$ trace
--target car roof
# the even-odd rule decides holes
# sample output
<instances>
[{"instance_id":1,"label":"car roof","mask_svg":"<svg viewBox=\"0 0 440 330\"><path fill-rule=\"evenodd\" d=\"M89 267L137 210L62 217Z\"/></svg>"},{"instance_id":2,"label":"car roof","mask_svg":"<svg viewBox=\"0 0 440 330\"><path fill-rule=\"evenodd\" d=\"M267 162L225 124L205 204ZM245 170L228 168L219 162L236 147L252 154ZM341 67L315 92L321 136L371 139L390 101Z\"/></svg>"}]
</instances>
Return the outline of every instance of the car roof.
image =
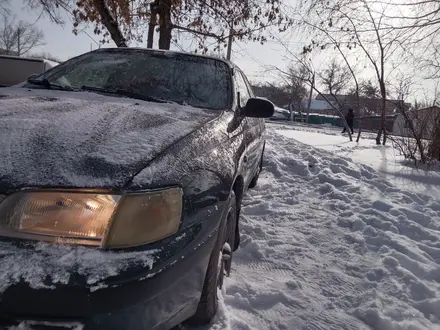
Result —
<instances>
[{"instance_id":1,"label":"car roof","mask_svg":"<svg viewBox=\"0 0 440 330\"><path fill-rule=\"evenodd\" d=\"M231 61L227 60L217 57L199 54L180 51L175 51L159 49L154 49L138 47L111 47L107 48L101 48L90 52L117 52L119 51L124 52L132 50L135 51L142 51L151 53L162 54L166 56L180 55L184 55L198 57L211 59L216 60L222 62L226 64L231 68L236 68L237 66L233 63Z\"/></svg>"}]
</instances>

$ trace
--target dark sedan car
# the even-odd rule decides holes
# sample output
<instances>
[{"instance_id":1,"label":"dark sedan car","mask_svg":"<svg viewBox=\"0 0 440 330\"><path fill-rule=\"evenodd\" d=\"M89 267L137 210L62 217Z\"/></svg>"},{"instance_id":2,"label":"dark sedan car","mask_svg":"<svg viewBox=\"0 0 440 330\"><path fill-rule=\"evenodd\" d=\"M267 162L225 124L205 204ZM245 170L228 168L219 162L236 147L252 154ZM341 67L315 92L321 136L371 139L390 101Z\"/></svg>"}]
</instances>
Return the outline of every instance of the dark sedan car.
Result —
<instances>
[{"instance_id":1,"label":"dark sedan car","mask_svg":"<svg viewBox=\"0 0 440 330\"><path fill-rule=\"evenodd\" d=\"M18 325L38 329L60 328L122 330L168 329L186 321L195 324L209 323L217 310L217 290L230 270L232 255L239 245L238 222L242 197L249 187L255 186L261 169L264 150L264 119L273 115L274 109L270 102L254 98L249 82L239 68L229 62L214 58L181 53L130 48L98 50L73 58L19 86L0 89L0 274L0 326Z\"/></svg>"}]
</instances>

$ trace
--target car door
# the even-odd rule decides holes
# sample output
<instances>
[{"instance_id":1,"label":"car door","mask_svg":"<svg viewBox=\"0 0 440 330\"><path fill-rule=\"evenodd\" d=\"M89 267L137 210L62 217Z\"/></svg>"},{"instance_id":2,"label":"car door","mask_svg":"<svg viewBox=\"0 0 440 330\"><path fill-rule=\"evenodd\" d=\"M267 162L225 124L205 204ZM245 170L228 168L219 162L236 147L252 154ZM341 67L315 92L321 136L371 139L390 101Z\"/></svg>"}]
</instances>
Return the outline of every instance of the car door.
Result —
<instances>
[{"instance_id":1,"label":"car door","mask_svg":"<svg viewBox=\"0 0 440 330\"><path fill-rule=\"evenodd\" d=\"M244 138L246 145L246 171L244 179L246 187L247 187L254 176L257 172L259 164L262 149L261 148L261 130L259 118L254 118L246 117L244 120ZM237 87L237 91L240 93L240 106L244 107L249 99L253 96L251 91L248 87L246 79L241 70L237 69L235 71L235 82Z\"/></svg>"}]
</instances>

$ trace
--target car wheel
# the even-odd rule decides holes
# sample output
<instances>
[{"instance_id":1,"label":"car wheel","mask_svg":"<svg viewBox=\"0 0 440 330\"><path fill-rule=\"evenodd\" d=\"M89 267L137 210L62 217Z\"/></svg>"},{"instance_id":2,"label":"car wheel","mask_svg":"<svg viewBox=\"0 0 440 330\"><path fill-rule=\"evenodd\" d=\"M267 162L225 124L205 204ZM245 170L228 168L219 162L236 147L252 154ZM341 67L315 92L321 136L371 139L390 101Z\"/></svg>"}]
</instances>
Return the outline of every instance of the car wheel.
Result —
<instances>
[{"instance_id":1,"label":"car wheel","mask_svg":"<svg viewBox=\"0 0 440 330\"><path fill-rule=\"evenodd\" d=\"M234 246L235 237L236 215L236 201L235 194L232 190L225 225L219 231L218 239L210 258L205 278L201 297L195 315L188 320L188 323L192 325L202 325L209 324L217 311L218 305L218 300L217 291L223 287L224 277L230 275L232 260L232 253L231 246Z\"/></svg>"},{"instance_id":2,"label":"car wheel","mask_svg":"<svg viewBox=\"0 0 440 330\"><path fill-rule=\"evenodd\" d=\"M257 173L256 174L251 181L249 185L249 188L255 188L258 182L259 176L262 170L263 164L264 148L263 151L261 155L260 161Z\"/></svg>"}]
</instances>

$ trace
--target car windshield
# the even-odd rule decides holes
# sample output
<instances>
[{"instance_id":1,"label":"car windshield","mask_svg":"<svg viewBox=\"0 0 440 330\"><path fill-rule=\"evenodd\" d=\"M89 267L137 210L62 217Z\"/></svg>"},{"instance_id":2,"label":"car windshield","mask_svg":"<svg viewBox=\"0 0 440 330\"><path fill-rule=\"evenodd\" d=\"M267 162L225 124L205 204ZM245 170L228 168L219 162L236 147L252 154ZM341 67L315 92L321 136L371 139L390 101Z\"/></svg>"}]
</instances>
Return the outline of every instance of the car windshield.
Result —
<instances>
[{"instance_id":1,"label":"car windshield","mask_svg":"<svg viewBox=\"0 0 440 330\"><path fill-rule=\"evenodd\" d=\"M82 89L95 92L108 92L114 95L119 95L148 100L165 100L202 108L220 110L228 108L231 102L231 84L230 71L227 64L219 60L191 55L156 52L132 49L117 49L89 53L67 61L30 81L49 88L53 86L67 90Z\"/></svg>"}]
</instances>

